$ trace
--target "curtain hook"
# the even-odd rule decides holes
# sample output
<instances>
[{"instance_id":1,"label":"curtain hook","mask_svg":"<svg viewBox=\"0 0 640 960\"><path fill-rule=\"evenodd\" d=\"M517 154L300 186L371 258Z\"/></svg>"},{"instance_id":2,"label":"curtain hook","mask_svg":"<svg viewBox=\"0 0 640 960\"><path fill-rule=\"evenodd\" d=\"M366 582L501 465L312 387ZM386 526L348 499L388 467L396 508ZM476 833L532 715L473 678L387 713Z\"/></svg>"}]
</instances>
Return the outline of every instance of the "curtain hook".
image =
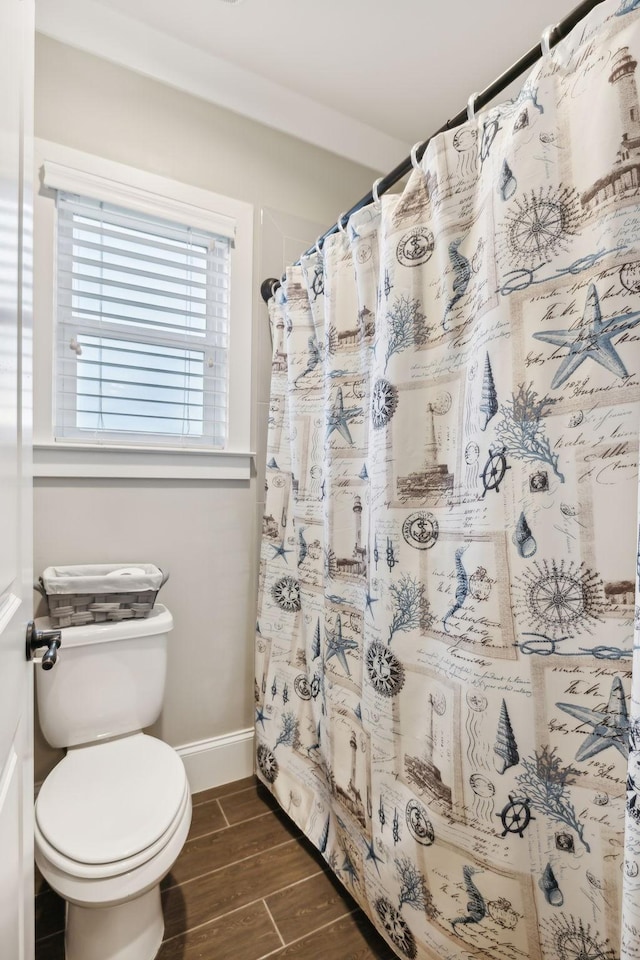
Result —
<instances>
[{"instance_id":1,"label":"curtain hook","mask_svg":"<svg viewBox=\"0 0 640 960\"><path fill-rule=\"evenodd\" d=\"M383 177L378 177L374 182L372 186L372 194L373 202L377 204L380 202L380 199L378 190L379 186L383 179Z\"/></svg>"},{"instance_id":2,"label":"curtain hook","mask_svg":"<svg viewBox=\"0 0 640 960\"><path fill-rule=\"evenodd\" d=\"M546 27L543 31L540 44L543 58L547 59L550 55L551 49L551 36L557 27L553 24Z\"/></svg>"},{"instance_id":3,"label":"curtain hook","mask_svg":"<svg viewBox=\"0 0 640 960\"><path fill-rule=\"evenodd\" d=\"M419 162L417 159L417 153L418 149L422 146L422 141L418 141L412 146L410 156L412 168L417 170L419 167Z\"/></svg>"},{"instance_id":4,"label":"curtain hook","mask_svg":"<svg viewBox=\"0 0 640 960\"><path fill-rule=\"evenodd\" d=\"M346 224L343 224L343 219L346 215L346 212L344 212L339 215L337 222L338 229L341 233L346 234Z\"/></svg>"},{"instance_id":5,"label":"curtain hook","mask_svg":"<svg viewBox=\"0 0 640 960\"><path fill-rule=\"evenodd\" d=\"M476 90L476 92L472 93L468 100L467 105L467 118L469 122L475 119L475 104L479 94Z\"/></svg>"}]
</instances>

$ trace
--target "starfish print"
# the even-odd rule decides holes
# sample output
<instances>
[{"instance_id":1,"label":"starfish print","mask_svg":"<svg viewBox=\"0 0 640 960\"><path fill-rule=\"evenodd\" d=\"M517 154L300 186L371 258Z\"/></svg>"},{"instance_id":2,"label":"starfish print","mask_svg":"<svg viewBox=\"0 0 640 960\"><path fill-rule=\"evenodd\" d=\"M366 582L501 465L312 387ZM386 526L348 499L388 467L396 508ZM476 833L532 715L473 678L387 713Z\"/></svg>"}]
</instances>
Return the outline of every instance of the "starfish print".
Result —
<instances>
[{"instance_id":1,"label":"starfish print","mask_svg":"<svg viewBox=\"0 0 640 960\"><path fill-rule=\"evenodd\" d=\"M345 871L350 882L353 884L358 880L357 872L350 858L345 851L345 860L343 865L341 869Z\"/></svg>"},{"instance_id":2,"label":"starfish print","mask_svg":"<svg viewBox=\"0 0 640 960\"><path fill-rule=\"evenodd\" d=\"M624 690L619 676L615 676L612 683L608 704L605 709L601 711L575 704L561 703L556 704L560 709L593 728L593 732L585 740L577 752L575 759L579 761L586 760L614 745L626 760L629 751L628 744L629 722Z\"/></svg>"},{"instance_id":3,"label":"starfish print","mask_svg":"<svg viewBox=\"0 0 640 960\"><path fill-rule=\"evenodd\" d=\"M293 551L290 549L286 549L284 545L284 539L281 544L278 546L271 544L271 546L274 551L273 559L280 557L287 563L286 554Z\"/></svg>"},{"instance_id":4,"label":"starfish print","mask_svg":"<svg viewBox=\"0 0 640 960\"><path fill-rule=\"evenodd\" d=\"M367 609L373 618L371 619L375 619L372 607L373 603L378 602L379 598L373 598L367 588L365 599L365 607L366 605L365 613Z\"/></svg>"},{"instance_id":5,"label":"starfish print","mask_svg":"<svg viewBox=\"0 0 640 960\"><path fill-rule=\"evenodd\" d=\"M372 860L377 871L380 876L380 871L378 866L378 862L385 862L377 855L372 841L368 841L363 837L367 851L366 860Z\"/></svg>"},{"instance_id":6,"label":"starfish print","mask_svg":"<svg viewBox=\"0 0 640 960\"><path fill-rule=\"evenodd\" d=\"M327 636L327 648L326 661L336 656L348 676L351 676L348 663L346 657L346 650L358 648L358 643L351 639L342 636L342 627L340 614L336 619L336 626L335 631Z\"/></svg>"},{"instance_id":7,"label":"starfish print","mask_svg":"<svg viewBox=\"0 0 640 960\"><path fill-rule=\"evenodd\" d=\"M262 708L256 708L256 716L255 723L261 723L265 730L265 722L271 719L265 716L264 712Z\"/></svg>"},{"instance_id":8,"label":"starfish print","mask_svg":"<svg viewBox=\"0 0 640 960\"><path fill-rule=\"evenodd\" d=\"M353 407L345 410L342 388L340 386L337 391L336 399L327 416L327 424L326 441L336 429L344 439L352 446L354 445L348 426L349 421L362 414L362 407Z\"/></svg>"},{"instance_id":9,"label":"starfish print","mask_svg":"<svg viewBox=\"0 0 640 960\"><path fill-rule=\"evenodd\" d=\"M585 360L591 359L598 363L611 373L621 378L628 377L627 370L611 342L614 337L640 324L640 311L615 316L603 322L599 298L595 285L590 283L588 291L581 323L572 329L538 332L533 334L534 338L561 347L568 347L569 351L556 372L551 384L552 388L559 388Z\"/></svg>"}]
</instances>

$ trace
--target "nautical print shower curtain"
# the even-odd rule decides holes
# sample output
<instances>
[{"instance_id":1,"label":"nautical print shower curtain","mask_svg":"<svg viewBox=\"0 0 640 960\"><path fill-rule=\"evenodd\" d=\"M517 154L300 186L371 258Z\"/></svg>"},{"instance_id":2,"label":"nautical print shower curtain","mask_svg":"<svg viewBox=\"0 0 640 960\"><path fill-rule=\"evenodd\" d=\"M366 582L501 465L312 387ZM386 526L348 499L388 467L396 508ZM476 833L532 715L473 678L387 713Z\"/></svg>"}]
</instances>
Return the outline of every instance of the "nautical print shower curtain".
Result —
<instances>
[{"instance_id":1,"label":"nautical print shower curtain","mask_svg":"<svg viewBox=\"0 0 640 960\"><path fill-rule=\"evenodd\" d=\"M637 595L638 432L640 415L640 4L635 0L599 6L532 71L518 97L433 140L403 191L359 212L317 252L290 269L270 308L274 342L257 634L256 723L258 775L321 853L400 957L446 960L479 956L500 960L630 960L640 955L640 661L634 662L634 613Z\"/></svg>"}]
</instances>

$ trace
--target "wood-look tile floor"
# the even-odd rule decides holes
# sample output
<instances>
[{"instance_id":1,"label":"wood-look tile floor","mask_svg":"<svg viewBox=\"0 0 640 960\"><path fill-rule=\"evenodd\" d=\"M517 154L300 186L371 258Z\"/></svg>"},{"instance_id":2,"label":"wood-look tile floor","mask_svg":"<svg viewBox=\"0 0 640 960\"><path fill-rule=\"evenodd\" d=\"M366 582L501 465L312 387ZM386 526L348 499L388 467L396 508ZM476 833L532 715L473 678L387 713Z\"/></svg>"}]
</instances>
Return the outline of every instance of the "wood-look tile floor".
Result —
<instances>
[{"instance_id":1,"label":"wood-look tile floor","mask_svg":"<svg viewBox=\"0 0 640 960\"><path fill-rule=\"evenodd\" d=\"M171 872L161 884L166 933L157 960L321 960L395 960L395 956L339 882L329 872L322 858L253 776L244 780L193 795L193 817L189 837ZM38 876L36 896L36 960L64 960L63 934L64 913L62 900Z\"/></svg>"}]
</instances>

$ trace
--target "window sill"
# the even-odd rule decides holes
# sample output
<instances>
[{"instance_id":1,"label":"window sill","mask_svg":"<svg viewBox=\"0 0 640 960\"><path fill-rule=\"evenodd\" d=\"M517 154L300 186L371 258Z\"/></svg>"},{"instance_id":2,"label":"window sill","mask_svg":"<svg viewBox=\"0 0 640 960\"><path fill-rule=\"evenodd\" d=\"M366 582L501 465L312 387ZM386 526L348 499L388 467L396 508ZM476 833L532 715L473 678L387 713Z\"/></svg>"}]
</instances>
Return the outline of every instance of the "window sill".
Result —
<instances>
[{"instance_id":1,"label":"window sill","mask_svg":"<svg viewBox=\"0 0 640 960\"><path fill-rule=\"evenodd\" d=\"M67 443L35 443L33 450L33 476L44 478L82 478L115 479L127 478L193 480L232 480L249 481L251 474L251 465L255 455L249 452L231 452L227 451L153 447L136 447Z\"/></svg>"}]
</instances>

